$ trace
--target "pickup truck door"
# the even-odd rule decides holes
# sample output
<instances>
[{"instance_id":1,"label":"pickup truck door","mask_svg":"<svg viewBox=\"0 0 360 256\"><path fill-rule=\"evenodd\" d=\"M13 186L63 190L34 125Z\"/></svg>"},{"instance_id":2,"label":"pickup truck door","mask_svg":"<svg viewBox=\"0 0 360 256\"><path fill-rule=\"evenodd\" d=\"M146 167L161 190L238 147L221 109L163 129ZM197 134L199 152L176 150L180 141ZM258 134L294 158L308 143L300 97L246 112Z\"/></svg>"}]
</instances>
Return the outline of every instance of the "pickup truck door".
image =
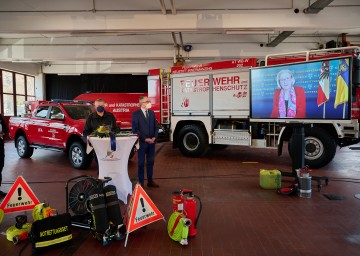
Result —
<instances>
[{"instance_id":1,"label":"pickup truck door","mask_svg":"<svg viewBox=\"0 0 360 256\"><path fill-rule=\"evenodd\" d=\"M36 112L32 118L30 118L28 126L29 133L28 133L31 144L36 144L45 145L47 141L46 136L47 131L49 124L49 119L47 119L49 106L39 106L36 110Z\"/></svg>"},{"instance_id":2,"label":"pickup truck door","mask_svg":"<svg viewBox=\"0 0 360 256\"><path fill-rule=\"evenodd\" d=\"M66 135L67 131L67 126L65 123L65 115L62 110L58 107L56 106L52 106L50 110L50 114L49 119L50 117L49 125L47 128L47 138L48 140L47 145L52 146L59 148L66 149L66 144L65 146L67 136Z\"/></svg>"}]
</instances>

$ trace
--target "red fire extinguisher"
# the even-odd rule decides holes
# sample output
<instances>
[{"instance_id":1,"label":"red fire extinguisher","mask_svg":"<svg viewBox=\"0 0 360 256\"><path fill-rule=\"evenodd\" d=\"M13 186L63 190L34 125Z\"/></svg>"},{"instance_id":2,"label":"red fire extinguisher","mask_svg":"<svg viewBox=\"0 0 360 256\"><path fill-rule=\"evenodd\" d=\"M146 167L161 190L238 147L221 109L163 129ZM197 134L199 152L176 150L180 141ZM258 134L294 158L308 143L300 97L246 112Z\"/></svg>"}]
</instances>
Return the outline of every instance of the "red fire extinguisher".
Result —
<instances>
[{"instance_id":1,"label":"red fire extinguisher","mask_svg":"<svg viewBox=\"0 0 360 256\"><path fill-rule=\"evenodd\" d=\"M191 224L189 228L189 237L194 236L196 235L196 231L197 223L199 219L201 212L202 208L202 204L200 199L198 196L194 195L192 191L188 189L184 189L177 191L173 192L173 211L176 212L180 212L185 215L185 216L191 220ZM195 198L199 200L199 211L197 215L196 214L197 210L196 209L196 203L197 205ZM188 195L185 199L184 195Z\"/></svg>"}]
</instances>

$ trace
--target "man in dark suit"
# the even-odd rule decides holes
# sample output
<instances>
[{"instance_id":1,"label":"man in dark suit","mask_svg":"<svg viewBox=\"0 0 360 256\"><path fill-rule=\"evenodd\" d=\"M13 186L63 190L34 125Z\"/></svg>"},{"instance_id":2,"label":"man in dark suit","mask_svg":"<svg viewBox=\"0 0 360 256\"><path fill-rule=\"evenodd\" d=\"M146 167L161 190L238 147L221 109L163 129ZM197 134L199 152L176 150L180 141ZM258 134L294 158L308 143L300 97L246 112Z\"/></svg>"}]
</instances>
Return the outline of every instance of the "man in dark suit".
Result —
<instances>
[{"instance_id":1,"label":"man in dark suit","mask_svg":"<svg viewBox=\"0 0 360 256\"><path fill-rule=\"evenodd\" d=\"M158 134L158 124L155 115L154 111L150 110L151 106L150 100L145 96L141 96L139 99L140 109L133 112L132 115L132 132L138 135L139 139L140 146L138 152L138 175L139 183L144 187L144 176L145 158L146 158L147 186L152 187L159 187L159 185L153 181L153 169L155 157L155 142L157 138Z\"/></svg>"}]
</instances>

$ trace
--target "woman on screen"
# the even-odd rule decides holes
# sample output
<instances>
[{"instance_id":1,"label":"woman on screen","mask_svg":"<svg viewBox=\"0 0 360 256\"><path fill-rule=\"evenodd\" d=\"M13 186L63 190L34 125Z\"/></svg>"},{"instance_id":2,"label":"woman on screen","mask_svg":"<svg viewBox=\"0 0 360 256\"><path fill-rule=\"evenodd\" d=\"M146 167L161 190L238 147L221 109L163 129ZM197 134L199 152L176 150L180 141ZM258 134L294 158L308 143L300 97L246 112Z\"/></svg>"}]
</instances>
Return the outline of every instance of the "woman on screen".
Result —
<instances>
[{"instance_id":1,"label":"woman on screen","mask_svg":"<svg viewBox=\"0 0 360 256\"><path fill-rule=\"evenodd\" d=\"M281 70L277 75L277 84L279 88L275 90L274 95L273 108L270 118L305 118L306 113L306 102L305 93L303 88L298 86L294 86L295 82L295 78L290 70Z\"/></svg>"}]
</instances>

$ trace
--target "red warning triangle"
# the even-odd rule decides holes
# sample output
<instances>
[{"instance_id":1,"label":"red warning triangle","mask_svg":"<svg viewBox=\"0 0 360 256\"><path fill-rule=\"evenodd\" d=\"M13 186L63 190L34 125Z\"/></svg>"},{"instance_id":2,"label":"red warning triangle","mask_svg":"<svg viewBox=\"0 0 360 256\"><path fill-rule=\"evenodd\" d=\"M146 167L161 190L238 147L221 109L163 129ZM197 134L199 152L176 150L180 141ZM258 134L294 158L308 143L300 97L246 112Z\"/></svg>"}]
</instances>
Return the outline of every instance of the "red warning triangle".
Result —
<instances>
[{"instance_id":1,"label":"red warning triangle","mask_svg":"<svg viewBox=\"0 0 360 256\"><path fill-rule=\"evenodd\" d=\"M35 195L25 180L22 176L18 176L8 193L0 205L0 209L3 209L4 213L16 212L21 211L32 210L36 205L40 203L40 202Z\"/></svg>"},{"instance_id":2,"label":"red warning triangle","mask_svg":"<svg viewBox=\"0 0 360 256\"><path fill-rule=\"evenodd\" d=\"M144 190L139 184L136 184L133 195L130 200L129 205L127 209L127 232L128 234L133 231L151 223L164 218L163 216Z\"/></svg>"}]
</instances>

